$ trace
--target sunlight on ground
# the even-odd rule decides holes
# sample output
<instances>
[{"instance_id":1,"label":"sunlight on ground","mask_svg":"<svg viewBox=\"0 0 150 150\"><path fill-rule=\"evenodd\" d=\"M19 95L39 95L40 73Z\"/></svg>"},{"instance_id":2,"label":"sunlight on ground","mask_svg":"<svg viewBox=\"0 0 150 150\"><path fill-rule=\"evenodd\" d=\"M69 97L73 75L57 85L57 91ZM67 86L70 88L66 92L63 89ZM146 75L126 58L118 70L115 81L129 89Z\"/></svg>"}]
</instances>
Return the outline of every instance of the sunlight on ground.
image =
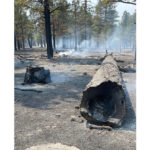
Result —
<instances>
[{"instance_id":1,"label":"sunlight on ground","mask_svg":"<svg viewBox=\"0 0 150 150\"><path fill-rule=\"evenodd\" d=\"M55 144L51 143L51 144L40 145L38 146L34 146L30 148L25 149L27 150L79 150L79 149L73 146L69 146L63 145L60 143Z\"/></svg>"}]
</instances>

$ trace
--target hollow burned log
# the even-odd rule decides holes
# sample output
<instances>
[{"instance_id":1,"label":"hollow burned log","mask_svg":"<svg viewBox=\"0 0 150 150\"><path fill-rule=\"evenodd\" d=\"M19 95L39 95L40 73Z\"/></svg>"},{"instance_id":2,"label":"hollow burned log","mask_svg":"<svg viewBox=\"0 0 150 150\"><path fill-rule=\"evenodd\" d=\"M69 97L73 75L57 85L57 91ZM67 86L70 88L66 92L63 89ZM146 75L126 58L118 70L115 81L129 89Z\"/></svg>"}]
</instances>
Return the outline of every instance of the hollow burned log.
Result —
<instances>
[{"instance_id":1,"label":"hollow burned log","mask_svg":"<svg viewBox=\"0 0 150 150\"><path fill-rule=\"evenodd\" d=\"M49 70L45 70L44 67L36 67L28 66L26 69L26 71L24 79L24 83L26 84L37 83L41 83L45 84L51 82L50 73L50 71Z\"/></svg>"},{"instance_id":2,"label":"hollow burned log","mask_svg":"<svg viewBox=\"0 0 150 150\"><path fill-rule=\"evenodd\" d=\"M80 106L80 112L83 117L88 121L96 124L114 126L120 126L122 123L123 119L125 115L125 101L126 103L125 93L123 89L121 75L118 68L116 61L114 60L112 56L107 56L103 61L99 69L93 77L91 81L86 87L83 92L83 94Z\"/></svg>"}]
</instances>

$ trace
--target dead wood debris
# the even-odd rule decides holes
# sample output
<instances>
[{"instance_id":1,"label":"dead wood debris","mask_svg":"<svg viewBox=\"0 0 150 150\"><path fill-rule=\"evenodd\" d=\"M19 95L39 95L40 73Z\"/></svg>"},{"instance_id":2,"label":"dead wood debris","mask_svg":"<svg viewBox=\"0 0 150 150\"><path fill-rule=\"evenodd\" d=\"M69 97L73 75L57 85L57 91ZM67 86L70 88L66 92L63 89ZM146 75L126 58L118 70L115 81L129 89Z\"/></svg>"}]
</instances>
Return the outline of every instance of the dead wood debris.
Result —
<instances>
[{"instance_id":1,"label":"dead wood debris","mask_svg":"<svg viewBox=\"0 0 150 150\"><path fill-rule=\"evenodd\" d=\"M75 116L71 116L71 117L70 121L73 122L83 123L84 121L84 120Z\"/></svg>"},{"instance_id":2,"label":"dead wood debris","mask_svg":"<svg viewBox=\"0 0 150 150\"><path fill-rule=\"evenodd\" d=\"M91 124L87 122L86 125L87 128L92 129L105 130L111 131L112 129L112 127L108 126L100 126L93 124Z\"/></svg>"},{"instance_id":3,"label":"dead wood debris","mask_svg":"<svg viewBox=\"0 0 150 150\"><path fill-rule=\"evenodd\" d=\"M26 91L30 91L39 93L44 92L39 90L33 89L27 89L15 88L17 90Z\"/></svg>"},{"instance_id":4,"label":"dead wood debris","mask_svg":"<svg viewBox=\"0 0 150 150\"><path fill-rule=\"evenodd\" d=\"M83 75L87 75L87 72L84 72Z\"/></svg>"}]
</instances>

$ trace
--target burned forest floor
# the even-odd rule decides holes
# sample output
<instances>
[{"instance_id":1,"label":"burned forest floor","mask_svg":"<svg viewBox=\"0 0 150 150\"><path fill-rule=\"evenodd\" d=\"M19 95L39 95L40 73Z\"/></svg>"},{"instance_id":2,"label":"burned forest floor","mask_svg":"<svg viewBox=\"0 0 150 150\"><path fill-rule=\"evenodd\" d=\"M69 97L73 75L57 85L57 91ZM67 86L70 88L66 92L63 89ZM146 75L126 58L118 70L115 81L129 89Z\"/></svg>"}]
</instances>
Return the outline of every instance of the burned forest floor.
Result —
<instances>
[{"instance_id":1,"label":"burned forest floor","mask_svg":"<svg viewBox=\"0 0 150 150\"><path fill-rule=\"evenodd\" d=\"M54 58L50 60L47 59L46 54L46 50L38 48L28 49L15 52L15 123L15 150L25 150L31 147L51 143L60 143L64 145L73 146L81 150L136 150L136 74L134 60L134 54L130 53L114 54L122 74L123 82L127 98L126 110L127 110L125 119L122 126L118 128L114 128L110 131L106 130L91 129L87 128L85 119L80 116L79 109L78 107L82 96L82 92L85 87L90 81L100 66L100 61L104 54L102 53L94 53L88 56L75 56L59 55L59 53L55 53ZM50 70L52 83L47 84L42 84L22 85L26 69L29 64L36 66L44 67ZM34 150L40 150L39 148Z\"/></svg>"}]
</instances>

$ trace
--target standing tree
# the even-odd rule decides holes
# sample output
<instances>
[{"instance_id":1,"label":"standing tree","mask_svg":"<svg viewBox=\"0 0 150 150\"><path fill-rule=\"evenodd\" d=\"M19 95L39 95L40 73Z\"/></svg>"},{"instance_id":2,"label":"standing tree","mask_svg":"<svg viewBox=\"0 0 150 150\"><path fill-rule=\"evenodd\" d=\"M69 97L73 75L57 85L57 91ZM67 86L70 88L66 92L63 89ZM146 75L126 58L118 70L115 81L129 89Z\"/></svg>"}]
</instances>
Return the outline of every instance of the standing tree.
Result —
<instances>
[{"instance_id":1,"label":"standing tree","mask_svg":"<svg viewBox=\"0 0 150 150\"><path fill-rule=\"evenodd\" d=\"M52 58L53 56L53 52L52 41L51 26L50 10L50 9L48 0L44 0L44 11L45 25L46 36L47 46L47 51L48 59Z\"/></svg>"},{"instance_id":2,"label":"standing tree","mask_svg":"<svg viewBox=\"0 0 150 150\"><path fill-rule=\"evenodd\" d=\"M113 33L116 26L117 21L118 23L117 17L118 19L118 14L115 8L116 7L114 3L109 3L107 4L103 2L105 1L100 0L99 1L96 7L96 15L94 17L94 22L92 26L93 28L94 34L96 37L97 41L100 41L101 43L101 44L105 45L105 49L106 48L108 44L107 41L108 39L112 34ZM99 42L98 45L96 46L99 46Z\"/></svg>"},{"instance_id":3,"label":"standing tree","mask_svg":"<svg viewBox=\"0 0 150 150\"><path fill-rule=\"evenodd\" d=\"M19 8L22 8L22 6L28 9L29 12L32 13L34 12L34 20L39 20L43 18L44 18L45 33L46 37L47 47L47 53L48 59L52 58L53 56L52 38L51 25L51 17L52 13L53 13L57 10L61 9L66 6L62 5L65 3L61 0L57 0L59 4L55 7L53 7L53 0L15 0L15 6L17 6L17 10L15 7L15 13L15 17L20 14L20 16L22 16L23 17L17 20L21 22L22 23L16 23L16 25L15 32L16 30L16 29L20 32L21 32L22 37L21 37L22 42L22 46L24 49L25 35L25 30L24 26L26 25L27 19L25 22L26 17L25 15L27 11L25 11ZM16 39L18 38L15 39L19 41L18 47L20 48L20 38ZM30 44L31 42L31 38L30 38L29 42ZM30 33L28 36L29 37L31 37ZM19 28L17 25L21 26ZM16 36L17 38L17 34L15 34ZM22 29L21 30L21 31L18 30ZM18 12L16 12L17 11L18 9ZM19 18L18 16L17 18Z\"/></svg>"},{"instance_id":4,"label":"standing tree","mask_svg":"<svg viewBox=\"0 0 150 150\"><path fill-rule=\"evenodd\" d=\"M79 8L80 7L79 4L79 0L73 0L73 4L72 2L73 8L73 12L74 18L73 16L74 20L73 18L74 22L73 20L74 24L74 39L75 43L74 41L75 47L74 45L76 51L77 49L77 25L78 21L77 18L78 20L77 16L80 14L78 14Z\"/></svg>"}]
</instances>

